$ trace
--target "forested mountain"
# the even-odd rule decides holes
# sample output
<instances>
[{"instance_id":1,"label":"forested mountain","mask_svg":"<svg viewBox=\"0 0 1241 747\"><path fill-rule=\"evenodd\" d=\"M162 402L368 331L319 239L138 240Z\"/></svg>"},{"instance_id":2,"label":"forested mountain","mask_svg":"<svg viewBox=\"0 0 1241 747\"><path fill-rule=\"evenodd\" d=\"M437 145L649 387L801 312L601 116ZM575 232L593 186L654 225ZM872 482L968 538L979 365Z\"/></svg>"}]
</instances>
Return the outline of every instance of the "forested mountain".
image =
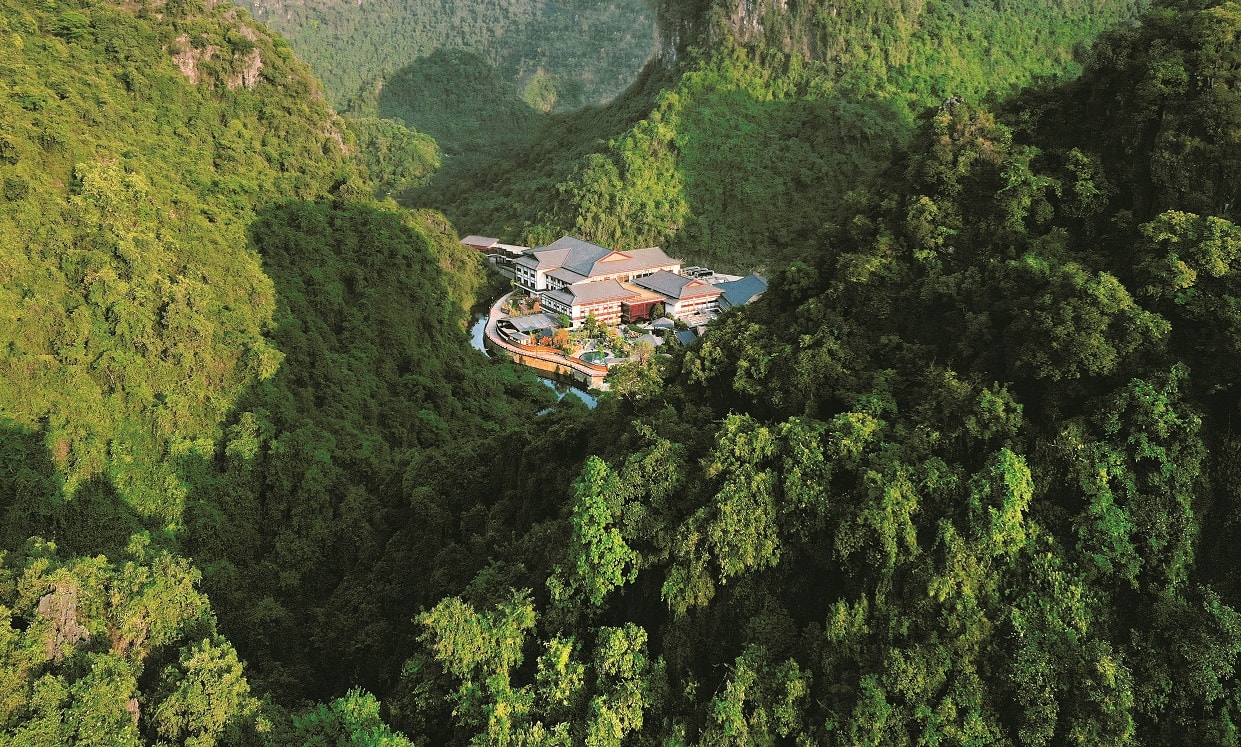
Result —
<instances>
[{"instance_id":1,"label":"forested mountain","mask_svg":"<svg viewBox=\"0 0 1241 747\"><path fill-rule=\"evenodd\" d=\"M333 103L355 114L401 120L412 129L431 134L451 153L492 145L497 138L535 123L542 112L569 110L608 101L631 83L655 48L655 13L644 0L560 0L551 3L532 0L462 0L450 3L427 0L253 0L245 4L257 17L282 33L321 78Z\"/></svg>"},{"instance_id":2,"label":"forested mountain","mask_svg":"<svg viewBox=\"0 0 1241 747\"><path fill-rule=\"evenodd\" d=\"M419 616L423 644L390 702L402 726L437 743L1181 745L1237 743L1239 604L1236 390L1237 163L1241 147L1241 9L1233 2L1157 4L1136 27L1107 32L1094 44L1079 81L1029 90L997 106L953 97L919 115L909 144L870 191L850 198L854 210L807 244L758 304L729 315L671 367L626 373L591 425L573 485L559 495L546 489L540 519L465 590Z\"/></svg>"},{"instance_id":3,"label":"forested mountain","mask_svg":"<svg viewBox=\"0 0 1241 747\"><path fill-rule=\"evenodd\" d=\"M485 167L495 192L470 208L510 235L572 229L621 246L667 239L675 249L773 271L763 300L725 315L689 350L617 368L596 411L554 396L518 369L468 350L466 311L496 291L443 215L373 200L373 191L436 195L434 142L380 119L342 123L288 45L229 4L0 0L0 686L0 744L316 745L1236 744L1241 638L1236 393L1241 109L1241 7L1233 0L1166 0L1080 49L1081 77L1015 87L1044 73L1073 70L1069 48L1132 6L851 5L664 0L658 58L614 104L551 117L545 138ZM439 202L465 213L461 176L477 166L442 167Z\"/></svg>"},{"instance_id":4,"label":"forested mountain","mask_svg":"<svg viewBox=\"0 0 1241 747\"><path fill-rule=\"evenodd\" d=\"M779 265L851 211L850 195L867 185L911 135L914 114L953 95L976 99L986 94L1003 94L1040 77L1071 76L1080 70L1073 56L1102 29L1133 16L1142 3L1093 0L988 4L943 0L910 3L884 0L840 5L818 2L661 2L661 47L647 74L656 85L638 85L608 110L555 117L534 135L526 150L450 164L413 202L443 209L458 225L539 243L568 232L621 248L659 244L676 254L738 270Z\"/></svg>"},{"instance_id":5,"label":"forested mountain","mask_svg":"<svg viewBox=\"0 0 1241 747\"><path fill-rule=\"evenodd\" d=\"M533 2L529 0L470 0L448 4L411 0L366 0L362 2L338 2L334 0L252 0L248 5L255 16L286 36L323 81L332 100L342 106L364 89L387 86L398 71L417 68L437 51L465 51L485 63L504 84L510 97L520 98L538 111L576 108L585 104L606 102L627 86L655 48L654 13L649 4L637 0Z\"/></svg>"},{"instance_id":6,"label":"forested mountain","mask_svg":"<svg viewBox=\"0 0 1241 747\"><path fill-rule=\"evenodd\" d=\"M502 367L490 367L468 348L461 329L483 283L480 260L461 247L442 217L374 204L345 129L289 46L230 5L164 4L159 9L94 2L45 4L7 1L0 5L0 488L0 743L16 745L267 742L304 744L305 729L380 729L376 703L361 693L303 717L262 702L270 693L299 710L304 697L345 694L345 685L377 679L332 632L356 628L334 622L335 588L361 563L357 548L381 546L392 533L385 513L406 510L397 487L413 458L495 436L550 401L544 389Z\"/></svg>"}]
</instances>

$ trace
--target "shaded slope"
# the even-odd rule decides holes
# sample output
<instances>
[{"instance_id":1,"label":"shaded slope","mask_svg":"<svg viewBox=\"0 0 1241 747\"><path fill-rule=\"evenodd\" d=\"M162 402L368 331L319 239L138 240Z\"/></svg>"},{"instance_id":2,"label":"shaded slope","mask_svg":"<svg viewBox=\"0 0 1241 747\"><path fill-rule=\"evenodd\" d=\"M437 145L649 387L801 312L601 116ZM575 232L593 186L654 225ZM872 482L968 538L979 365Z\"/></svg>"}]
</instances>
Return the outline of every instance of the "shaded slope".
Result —
<instances>
[{"instance_id":1,"label":"shaded slope","mask_svg":"<svg viewBox=\"0 0 1241 747\"><path fill-rule=\"evenodd\" d=\"M564 505L472 584L419 617L423 648L409 663L399 704L441 743L549 738L689 744L1225 744L1235 741L1241 628L1236 508L1238 228L1228 199L1233 172L1198 168L1201 155L1236 153L1235 45L1213 43L1241 30L1235 2L1161 4L1137 28L1101 37L1080 85L1050 87L1015 98L1000 116L979 104L956 100L923 112L899 161L773 283L761 302L722 318L688 353L651 372L671 385L618 392L601 405L586 459L572 459L573 485L554 484ZM1156 87L1170 68L1185 85ZM1121 174L1153 175L1121 186Z\"/></svg>"},{"instance_id":2,"label":"shaded slope","mask_svg":"<svg viewBox=\"0 0 1241 747\"><path fill-rule=\"evenodd\" d=\"M426 576L387 576L375 571L393 556L432 554L439 548L431 537L413 536L401 547L388 542L405 523L428 521L420 512L411 513L406 490L412 464L469 451L514 428L555 398L510 367L491 364L469 347L461 326L461 308L448 293L436 252L446 249L477 260L451 236L441 243L417 216L369 205L294 201L265 209L250 234L276 287L278 301L272 342L286 356L280 371L244 395L214 453L182 463L182 472L191 487L186 551L206 570L204 585L214 599L224 628L253 666L257 679L283 702L330 695L356 685L372 688L394 679L402 655L412 646L403 630L406 618L430 597ZM430 485L426 510L451 511L452 485Z\"/></svg>"},{"instance_id":3,"label":"shaded slope","mask_svg":"<svg viewBox=\"0 0 1241 747\"><path fill-rule=\"evenodd\" d=\"M650 117L626 130L602 129L592 133L599 146L586 158L569 149L556 167L534 165L530 179L504 169L498 157L488 162L500 178L477 186L453 185L415 199L442 208L460 225L497 234L506 228L534 238L570 231L622 247L659 243L678 254L739 269L781 263L798 254L797 244L844 216L849 192L866 185L908 135L913 111L951 96L1002 93L1039 76L1076 73L1071 51L1107 26L1130 16L1139 4L1082 3L1065 6L1039 3L999 7L937 2L910 5L876 3L842 10L821 3L661 4L663 39L657 64L678 70L678 84L651 105ZM517 163L538 164L538 145L516 154ZM791 215L780 212L782 205L798 205Z\"/></svg>"},{"instance_id":4,"label":"shaded slope","mask_svg":"<svg viewBox=\"0 0 1241 747\"><path fill-rule=\"evenodd\" d=\"M103 3L44 5L8 1L0 6L0 186L0 527L0 740L7 744L298 743L306 731L269 697L302 705L307 694L337 695L360 679L374 681L392 668L371 642L365 676L349 668L356 617L321 611L341 576L366 571L390 533L387 512L404 507L401 476L415 458L493 437L515 419L551 404L545 388L471 351L462 327L483 281L481 259L460 245L442 216L373 205L340 121L289 48L232 6L168 5L158 12ZM355 693L315 717L382 732L374 699ZM291 619L287 641L268 637Z\"/></svg>"},{"instance_id":5,"label":"shaded slope","mask_svg":"<svg viewBox=\"0 0 1241 747\"><path fill-rule=\"evenodd\" d=\"M12 94L1 98L4 201L0 203L0 248L5 275L0 291L8 322L0 333L0 413L27 426L45 422L49 445L72 486L88 476L107 471L137 510L160 526L177 527L180 508L167 466L139 455L192 451L196 439L209 438L242 389L276 370L282 357L264 338L274 309L273 290L245 236L255 210L278 195L325 194L357 179L347 159L341 125L318 93L317 86L283 43L272 39L234 8L142 19L109 4L51 11L7 2L3 16L13 42L0 51Z\"/></svg>"},{"instance_id":6,"label":"shaded slope","mask_svg":"<svg viewBox=\"0 0 1241 747\"><path fill-rule=\"evenodd\" d=\"M529 0L472 0L450 4L417 0L370 0L362 4L317 0L256 0L250 5L257 17L285 35L323 81L332 100L341 108L359 92L389 85L392 73L436 52L469 52L478 56L514 98L526 101L536 111L565 110L606 101L627 87L651 53L655 39L653 14L642 0L621 0L603 3L568 0L546 4ZM413 129L424 130L421 120L408 122ZM455 99L437 99L444 104Z\"/></svg>"}]
</instances>

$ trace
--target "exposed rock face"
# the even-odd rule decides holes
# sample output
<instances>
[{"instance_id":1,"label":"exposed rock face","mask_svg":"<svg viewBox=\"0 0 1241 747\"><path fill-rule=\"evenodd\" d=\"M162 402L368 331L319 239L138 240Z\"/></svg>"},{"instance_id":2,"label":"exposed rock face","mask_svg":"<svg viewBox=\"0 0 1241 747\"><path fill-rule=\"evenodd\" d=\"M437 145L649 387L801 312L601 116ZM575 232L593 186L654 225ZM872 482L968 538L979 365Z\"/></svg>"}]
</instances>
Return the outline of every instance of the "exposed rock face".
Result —
<instances>
[{"instance_id":1,"label":"exposed rock face","mask_svg":"<svg viewBox=\"0 0 1241 747\"><path fill-rule=\"evenodd\" d=\"M260 72L263 65L258 49L253 49L245 56L240 70L227 78L227 86L231 91L239 87L244 87L248 89L254 88L260 80Z\"/></svg>"},{"instance_id":2,"label":"exposed rock face","mask_svg":"<svg viewBox=\"0 0 1241 747\"><path fill-rule=\"evenodd\" d=\"M875 14L878 20L868 21L881 26L892 26L913 21L902 21L903 17L916 18L921 13L926 0L900 0L899 5L883 6L874 11L852 11L850 4L834 1L807 5L781 0L651 0L657 11L658 33L657 58L667 67L672 68L685 50L693 46L712 48L729 39L744 45L759 44L812 59L821 59L832 51L823 47L824 41L843 36L851 26ZM886 13L892 17L877 17Z\"/></svg>"},{"instance_id":3,"label":"exposed rock face","mask_svg":"<svg viewBox=\"0 0 1241 747\"><path fill-rule=\"evenodd\" d=\"M743 42L750 43L762 37L763 31L761 19L765 9L761 0L737 0L729 17L730 25ZM776 5L783 7L783 3L777 1Z\"/></svg>"},{"instance_id":4,"label":"exposed rock face","mask_svg":"<svg viewBox=\"0 0 1241 747\"><path fill-rule=\"evenodd\" d=\"M680 2L676 0L653 0L652 4L657 12L657 40L655 58L667 69L674 68L687 46L692 43L699 29L706 25L702 21L700 9L696 7L696 3Z\"/></svg>"},{"instance_id":5,"label":"exposed rock face","mask_svg":"<svg viewBox=\"0 0 1241 747\"><path fill-rule=\"evenodd\" d=\"M176 39L179 50L171 56L183 75L193 84L198 84L208 76L201 66L221 54L221 49L214 45L206 45L201 48L196 48L187 34L183 34ZM244 53L233 53L231 63L232 72L227 75L224 82L229 90L240 88L252 89L260 83L263 64L262 56L258 48L253 48ZM235 28L240 35L252 42L259 38L251 27L239 23Z\"/></svg>"},{"instance_id":6,"label":"exposed rock face","mask_svg":"<svg viewBox=\"0 0 1241 747\"><path fill-rule=\"evenodd\" d=\"M210 60L218 51L217 47L209 45L201 49L194 49L187 34L181 34L176 40L182 51L175 53L173 59L182 73L194 84L199 84L201 77L199 67L201 63Z\"/></svg>"},{"instance_id":7,"label":"exposed rock face","mask_svg":"<svg viewBox=\"0 0 1241 747\"><path fill-rule=\"evenodd\" d=\"M79 589L75 586L65 584L54 586L52 591L40 599L37 609L38 615L52 624L45 639L46 653L48 660L60 661L77 641L89 639L89 630L78 622L77 609Z\"/></svg>"}]
</instances>

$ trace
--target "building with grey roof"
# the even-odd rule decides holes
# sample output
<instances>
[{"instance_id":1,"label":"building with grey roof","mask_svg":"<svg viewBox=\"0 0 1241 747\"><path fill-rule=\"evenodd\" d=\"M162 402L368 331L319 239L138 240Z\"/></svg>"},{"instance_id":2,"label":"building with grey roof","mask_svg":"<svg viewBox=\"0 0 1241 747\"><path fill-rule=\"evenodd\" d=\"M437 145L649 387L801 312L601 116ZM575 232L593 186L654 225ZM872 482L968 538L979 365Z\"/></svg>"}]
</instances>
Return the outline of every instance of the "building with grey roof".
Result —
<instances>
[{"instance_id":1,"label":"building with grey roof","mask_svg":"<svg viewBox=\"0 0 1241 747\"><path fill-rule=\"evenodd\" d=\"M744 305L752 302L762 296L768 285L764 278L756 274L752 274L736 280L716 284L724 292L719 301L720 308L725 309Z\"/></svg>"},{"instance_id":2,"label":"building with grey roof","mask_svg":"<svg viewBox=\"0 0 1241 747\"><path fill-rule=\"evenodd\" d=\"M654 247L623 252L610 249L566 235L545 247L529 252L515 261L517 283L530 294L559 289L581 282L597 282L607 280L631 281L636 278L663 270L677 272L681 265L679 260L671 259L659 247Z\"/></svg>"},{"instance_id":3,"label":"building with grey roof","mask_svg":"<svg viewBox=\"0 0 1241 747\"><path fill-rule=\"evenodd\" d=\"M686 347L694 343L697 339L696 333L691 330L681 330L674 333L676 338L681 345Z\"/></svg>"},{"instance_id":4,"label":"building with grey roof","mask_svg":"<svg viewBox=\"0 0 1241 747\"><path fill-rule=\"evenodd\" d=\"M611 279L592 282L580 282L554 290L542 292L544 309L569 316L575 327L592 315L603 324L615 325L621 321L621 303L643 294L640 290Z\"/></svg>"},{"instance_id":5,"label":"building with grey roof","mask_svg":"<svg viewBox=\"0 0 1241 747\"><path fill-rule=\"evenodd\" d=\"M476 235L469 235L462 239L460 243L474 249L479 251L488 252L500 242L498 238L485 237Z\"/></svg>"},{"instance_id":6,"label":"building with grey roof","mask_svg":"<svg viewBox=\"0 0 1241 747\"><path fill-rule=\"evenodd\" d=\"M501 326L508 328L521 333L527 333L559 328L561 326L559 320L545 313L537 313L511 317L500 321Z\"/></svg>"},{"instance_id":7,"label":"building with grey roof","mask_svg":"<svg viewBox=\"0 0 1241 747\"><path fill-rule=\"evenodd\" d=\"M718 298L724 293L717 286L700 279L688 277L665 271L660 271L651 275L636 279L634 284L663 295L666 299L665 310L670 314L678 317L715 311L718 307Z\"/></svg>"},{"instance_id":8,"label":"building with grey roof","mask_svg":"<svg viewBox=\"0 0 1241 747\"><path fill-rule=\"evenodd\" d=\"M724 294L731 289L736 305L758 296L766 287L766 282L757 276L719 283L710 282L719 278L705 268L694 268L696 277L681 275L681 261L670 258L658 247L624 251L613 250L572 236L565 236L544 247L526 252L513 261L514 274L518 285L528 293L542 297L544 310L569 316L575 327L591 316L606 324L645 320L662 311L676 318L709 320L720 308Z\"/></svg>"}]
</instances>

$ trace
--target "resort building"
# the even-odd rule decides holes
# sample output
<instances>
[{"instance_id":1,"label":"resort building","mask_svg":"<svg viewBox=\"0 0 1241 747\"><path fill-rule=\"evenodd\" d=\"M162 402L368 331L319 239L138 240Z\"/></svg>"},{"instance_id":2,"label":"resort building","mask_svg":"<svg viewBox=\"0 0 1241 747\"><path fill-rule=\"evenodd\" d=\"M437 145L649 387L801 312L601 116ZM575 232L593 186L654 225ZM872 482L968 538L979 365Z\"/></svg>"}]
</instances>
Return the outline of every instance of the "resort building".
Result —
<instances>
[{"instance_id":1,"label":"resort building","mask_svg":"<svg viewBox=\"0 0 1241 747\"><path fill-rule=\"evenodd\" d=\"M651 275L636 279L634 284L663 296L665 312L674 317L684 317L718 310L718 299L724 292L715 285L702 280L664 271L660 271Z\"/></svg>"},{"instance_id":2,"label":"resort building","mask_svg":"<svg viewBox=\"0 0 1241 747\"><path fill-rule=\"evenodd\" d=\"M494 259L505 259L512 261L528 253L530 248L524 246L501 243L495 238L470 235L461 240L460 243L470 248L490 256Z\"/></svg>"},{"instance_id":3,"label":"resort building","mask_svg":"<svg viewBox=\"0 0 1241 747\"><path fill-rule=\"evenodd\" d=\"M579 326L587 317L592 315L602 324L615 325L621 322L622 303L634 297L636 290L612 279L595 282L582 282L542 293L542 305L545 310L566 315L571 319L574 327Z\"/></svg>"},{"instance_id":4,"label":"resort building","mask_svg":"<svg viewBox=\"0 0 1241 747\"><path fill-rule=\"evenodd\" d=\"M723 291L723 295L719 299L719 305L720 311L749 304L761 297L768 287L766 279L758 275L752 274L736 280L718 283L717 287Z\"/></svg>"},{"instance_id":5,"label":"resort building","mask_svg":"<svg viewBox=\"0 0 1241 747\"><path fill-rule=\"evenodd\" d=\"M490 252L499 242L499 238L486 237L475 235L469 235L459 241L466 246L481 252Z\"/></svg>"},{"instance_id":6,"label":"resort building","mask_svg":"<svg viewBox=\"0 0 1241 747\"><path fill-rule=\"evenodd\" d=\"M695 326L704 326L718 310L745 303L761 294L766 288L766 282L760 277L718 276L708 268L694 267L682 268L681 260L671 259L658 246L624 252L606 248L567 235L545 247L525 251L511 262L517 285L529 295L540 298L543 311L570 318L572 327L580 326L589 316L609 325L649 320L659 315L667 314ZM467 237L471 246L489 245L488 251L504 250L509 247L487 237Z\"/></svg>"},{"instance_id":7,"label":"resort building","mask_svg":"<svg viewBox=\"0 0 1241 747\"><path fill-rule=\"evenodd\" d=\"M517 284L531 294L560 289L583 282L599 282L609 280L629 282L662 270L677 273L681 266L680 260L669 259L662 249L655 247L624 252L608 249L573 237L565 236L546 247L529 252L515 261Z\"/></svg>"},{"instance_id":8,"label":"resort building","mask_svg":"<svg viewBox=\"0 0 1241 747\"><path fill-rule=\"evenodd\" d=\"M538 313L522 316L509 317L499 321L498 325L508 338L524 344L529 344L544 337L550 337L560 326L559 320L544 313Z\"/></svg>"}]
</instances>

